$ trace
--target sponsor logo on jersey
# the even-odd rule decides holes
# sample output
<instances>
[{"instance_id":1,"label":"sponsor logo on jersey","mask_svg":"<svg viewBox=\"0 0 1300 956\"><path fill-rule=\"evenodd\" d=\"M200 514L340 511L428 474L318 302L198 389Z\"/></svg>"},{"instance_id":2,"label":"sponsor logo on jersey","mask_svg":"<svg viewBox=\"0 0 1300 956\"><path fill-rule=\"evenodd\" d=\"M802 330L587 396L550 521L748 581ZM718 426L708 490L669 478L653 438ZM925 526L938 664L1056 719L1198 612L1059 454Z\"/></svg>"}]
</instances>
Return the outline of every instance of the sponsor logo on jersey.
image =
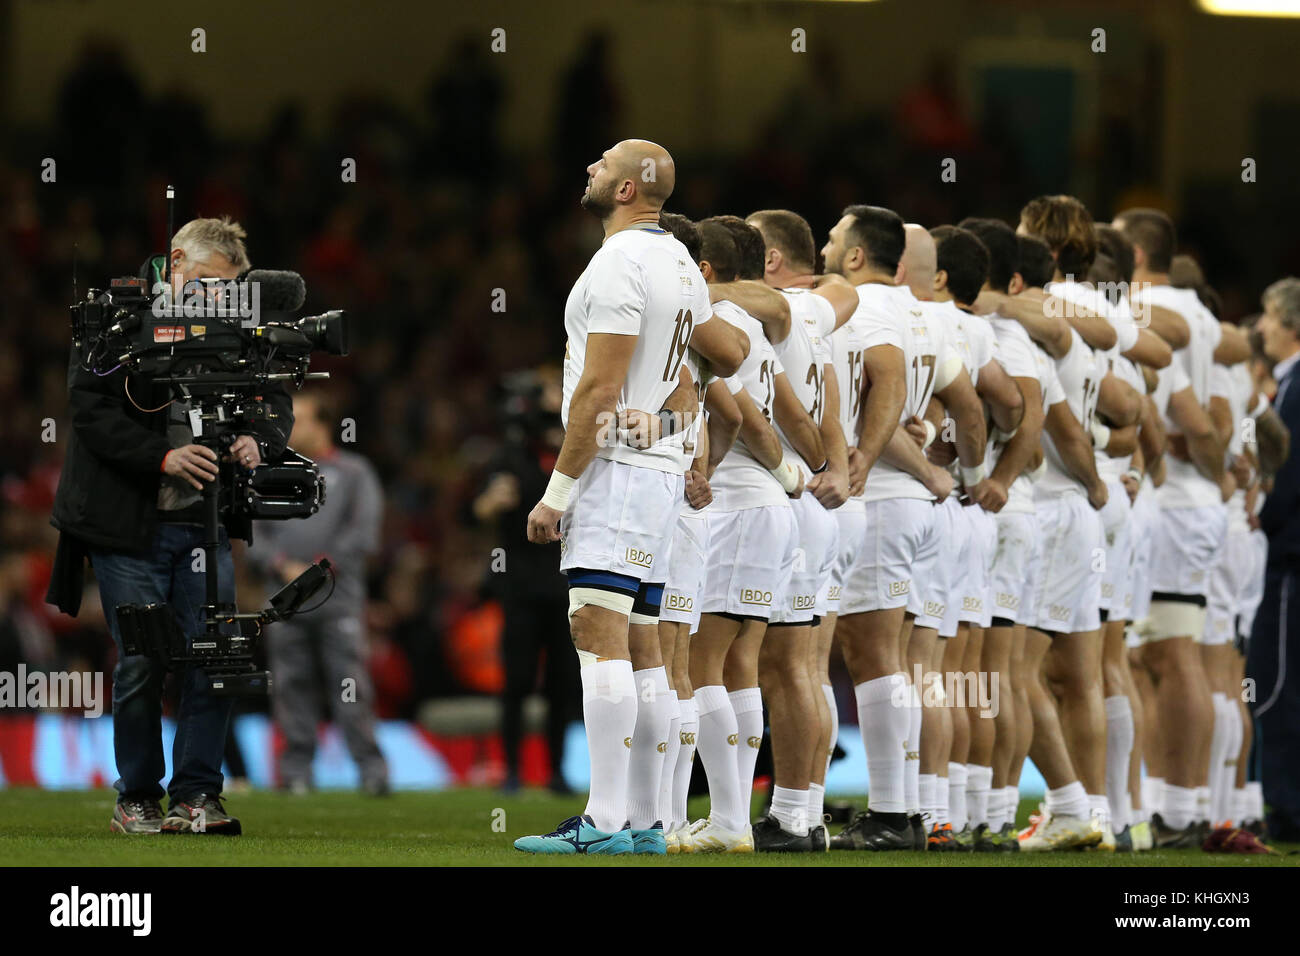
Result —
<instances>
[{"instance_id":1,"label":"sponsor logo on jersey","mask_svg":"<svg viewBox=\"0 0 1300 956\"><path fill-rule=\"evenodd\" d=\"M743 604L749 604L770 607L772 600L772 592L762 590L746 588L742 588L740 594L739 602Z\"/></svg>"},{"instance_id":2,"label":"sponsor logo on jersey","mask_svg":"<svg viewBox=\"0 0 1300 956\"><path fill-rule=\"evenodd\" d=\"M634 548L628 548L625 559L628 563L649 569L652 566L654 558L653 553Z\"/></svg>"}]
</instances>

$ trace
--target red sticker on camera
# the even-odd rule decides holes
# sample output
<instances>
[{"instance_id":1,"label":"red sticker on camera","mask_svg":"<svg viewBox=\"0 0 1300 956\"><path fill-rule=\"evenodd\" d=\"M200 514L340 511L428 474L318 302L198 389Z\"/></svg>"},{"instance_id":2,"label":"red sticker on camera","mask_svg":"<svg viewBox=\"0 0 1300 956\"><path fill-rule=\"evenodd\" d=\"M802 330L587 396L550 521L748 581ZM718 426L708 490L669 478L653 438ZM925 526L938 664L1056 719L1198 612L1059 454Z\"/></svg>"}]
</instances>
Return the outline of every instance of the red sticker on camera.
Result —
<instances>
[{"instance_id":1,"label":"red sticker on camera","mask_svg":"<svg viewBox=\"0 0 1300 956\"><path fill-rule=\"evenodd\" d=\"M156 343L170 343L180 341L185 338L185 330L184 326L157 326L153 332L153 341Z\"/></svg>"}]
</instances>

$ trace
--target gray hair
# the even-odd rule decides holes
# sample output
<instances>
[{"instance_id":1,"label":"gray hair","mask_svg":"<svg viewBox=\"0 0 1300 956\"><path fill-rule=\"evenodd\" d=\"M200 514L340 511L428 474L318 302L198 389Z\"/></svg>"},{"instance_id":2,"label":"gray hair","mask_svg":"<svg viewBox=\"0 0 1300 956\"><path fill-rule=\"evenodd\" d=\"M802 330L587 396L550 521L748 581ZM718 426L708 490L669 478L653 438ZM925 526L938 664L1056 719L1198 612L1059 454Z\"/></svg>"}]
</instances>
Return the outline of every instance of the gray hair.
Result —
<instances>
[{"instance_id":1,"label":"gray hair","mask_svg":"<svg viewBox=\"0 0 1300 956\"><path fill-rule=\"evenodd\" d=\"M1263 293L1262 302L1265 308L1274 310L1283 326L1300 337L1300 278L1288 277L1272 283Z\"/></svg>"},{"instance_id":2,"label":"gray hair","mask_svg":"<svg viewBox=\"0 0 1300 956\"><path fill-rule=\"evenodd\" d=\"M195 219L182 226L172 238L171 249L182 249L187 259L206 264L213 253L221 253L241 272L248 271L250 265L245 244L246 232L243 227L228 216L219 219L213 218Z\"/></svg>"}]
</instances>

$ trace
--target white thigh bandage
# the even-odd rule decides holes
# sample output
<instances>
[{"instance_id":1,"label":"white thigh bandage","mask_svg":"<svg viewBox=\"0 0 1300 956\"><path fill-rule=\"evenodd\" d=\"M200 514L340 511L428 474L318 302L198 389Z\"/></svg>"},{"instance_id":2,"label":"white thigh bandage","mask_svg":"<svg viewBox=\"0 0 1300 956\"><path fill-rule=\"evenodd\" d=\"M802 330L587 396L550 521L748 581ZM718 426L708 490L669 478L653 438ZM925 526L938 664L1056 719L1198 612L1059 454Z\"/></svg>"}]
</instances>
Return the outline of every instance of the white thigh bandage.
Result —
<instances>
[{"instance_id":1,"label":"white thigh bandage","mask_svg":"<svg viewBox=\"0 0 1300 956\"><path fill-rule=\"evenodd\" d=\"M607 608L630 617L634 601L634 596L597 588L583 587L576 587L569 590L569 605L568 614L570 618L583 607L589 604Z\"/></svg>"},{"instance_id":2,"label":"white thigh bandage","mask_svg":"<svg viewBox=\"0 0 1300 956\"><path fill-rule=\"evenodd\" d=\"M1160 600L1152 602L1147 620L1141 630L1148 642L1180 637L1189 637L1199 641L1204 628L1206 613L1205 608L1192 603Z\"/></svg>"}]
</instances>

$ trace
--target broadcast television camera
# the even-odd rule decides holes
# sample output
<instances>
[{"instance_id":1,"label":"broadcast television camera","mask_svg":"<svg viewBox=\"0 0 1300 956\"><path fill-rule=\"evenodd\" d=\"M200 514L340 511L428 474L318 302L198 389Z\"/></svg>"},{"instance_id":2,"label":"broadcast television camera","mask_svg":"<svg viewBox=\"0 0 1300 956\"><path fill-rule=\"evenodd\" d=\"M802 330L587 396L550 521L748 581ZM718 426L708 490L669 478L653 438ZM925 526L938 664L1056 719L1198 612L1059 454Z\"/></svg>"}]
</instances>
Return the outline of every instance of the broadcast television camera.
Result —
<instances>
[{"instance_id":1,"label":"broadcast television camera","mask_svg":"<svg viewBox=\"0 0 1300 956\"><path fill-rule=\"evenodd\" d=\"M235 280L191 280L177 298L159 257L153 257L142 275L112 279L107 290L91 289L84 300L71 306L72 338L83 368L101 376L122 369L170 386L174 398L187 404L195 442L213 449L221 457L237 435L274 413L261 396L267 385L327 378L329 373L309 371L312 352L348 354L347 316L340 310L294 320L292 316L305 302L305 283L297 273L256 269ZM293 616L333 577L329 562L322 559L279 591L261 613L241 614L218 600L217 554L221 517L234 515L263 520L306 518L324 503L325 482L312 461L288 449L279 459L248 469L223 461L218 479L203 487L205 600L203 635L185 635L168 605L120 605L115 609L125 653L152 656L173 669L199 665L206 673L215 694L230 695L269 692L271 675L257 667L258 640L264 625Z\"/></svg>"}]
</instances>

